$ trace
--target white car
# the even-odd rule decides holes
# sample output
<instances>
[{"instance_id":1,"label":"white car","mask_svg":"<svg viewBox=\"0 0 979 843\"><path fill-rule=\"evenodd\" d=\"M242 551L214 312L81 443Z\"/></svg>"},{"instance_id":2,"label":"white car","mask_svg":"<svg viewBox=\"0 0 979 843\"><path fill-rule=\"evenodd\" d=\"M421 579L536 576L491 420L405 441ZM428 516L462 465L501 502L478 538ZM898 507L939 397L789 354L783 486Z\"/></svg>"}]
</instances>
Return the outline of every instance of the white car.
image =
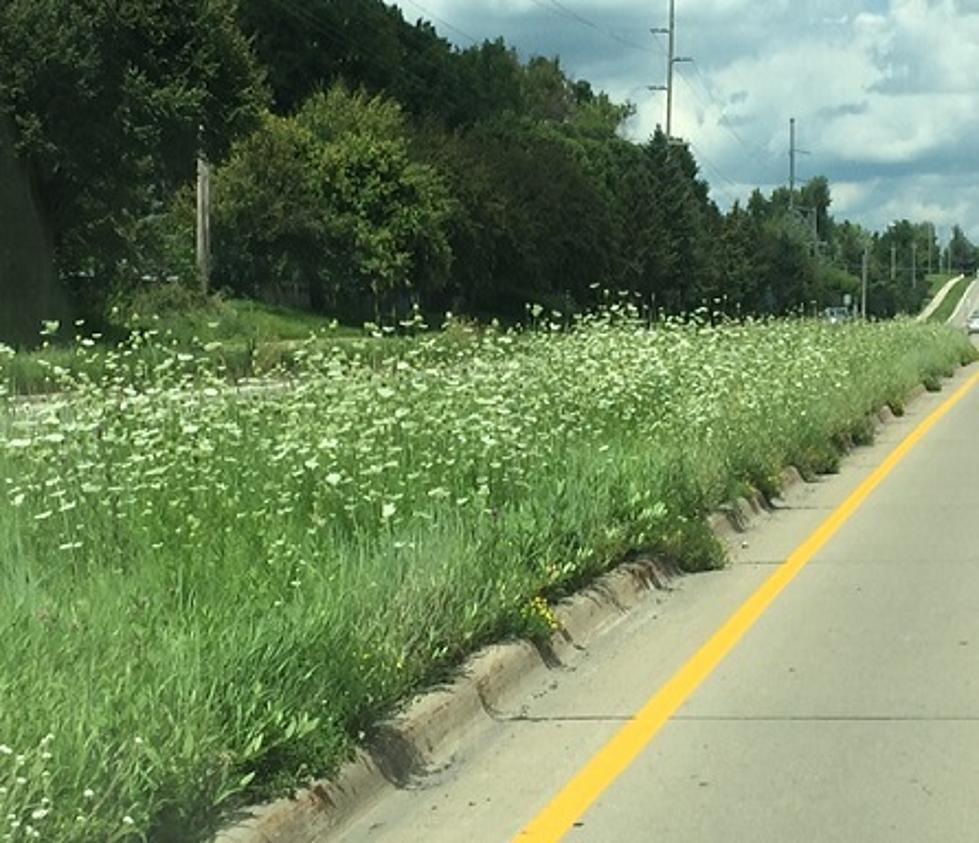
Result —
<instances>
[{"instance_id":1,"label":"white car","mask_svg":"<svg viewBox=\"0 0 979 843\"><path fill-rule=\"evenodd\" d=\"M967 329L969 334L979 333L979 311L974 311L969 317L967 321Z\"/></svg>"}]
</instances>

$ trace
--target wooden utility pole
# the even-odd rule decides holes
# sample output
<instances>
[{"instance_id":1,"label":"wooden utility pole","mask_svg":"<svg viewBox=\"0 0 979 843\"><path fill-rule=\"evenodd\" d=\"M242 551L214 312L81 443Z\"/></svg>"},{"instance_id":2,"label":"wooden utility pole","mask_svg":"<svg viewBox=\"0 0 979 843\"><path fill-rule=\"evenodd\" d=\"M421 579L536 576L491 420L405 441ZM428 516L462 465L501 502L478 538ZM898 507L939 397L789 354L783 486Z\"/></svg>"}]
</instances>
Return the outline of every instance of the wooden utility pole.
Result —
<instances>
[{"instance_id":1,"label":"wooden utility pole","mask_svg":"<svg viewBox=\"0 0 979 843\"><path fill-rule=\"evenodd\" d=\"M675 0L669 0L669 18L667 82L666 129L667 138L672 141L672 123L674 76L675 54L675 36L676 32L675 15Z\"/></svg>"},{"instance_id":2,"label":"wooden utility pole","mask_svg":"<svg viewBox=\"0 0 979 843\"><path fill-rule=\"evenodd\" d=\"M896 281L896 273L897 267L896 263L897 249L896 245L891 245L891 252L890 279L892 283Z\"/></svg>"},{"instance_id":3,"label":"wooden utility pole","mask_svg":"<svg viewBox=\"0 0 979 843\"><path fill-rule=\"evenodd\" d=\"M862 273L861 296L861 316L864 321L867 317L868 272L869 256L869 248L865 246L862 258Z\"/></svg>"},{"instance_id":4,"label":"wooden utility pole","mask_svg":"<svg viewBox=\"0 0 979 843\"><path fill-rule=\"evenodd\" d=\"M790 147L789 156L790 160L789 181L789 203L790 209L794 207L795 177L796 138L796 121L794 117L790 119Z\"/></svg>"},{"instance_id":5,"label":"wooden utility pole","mask_svg":"<svg viewBox=\"0 0 979 843\"><path fill-rule=\"evenodd\" d=\"M211 244L210 229L210 166L203 155L199 155L197 161L197 206L196 229L196 259L199 281L201 290L204 295L208 295L210 284Z\"/></svg>"},{"instance_id":6,"label":"wooden utility pole","mask_svg":"<svg viewBox=\"0 0 979 843\"><path fill-rule=\"evenodd\" d=\"M912 289L916 289L917 283L917 243L913 241L912 246Z\"/></svg>"}]
</instances>

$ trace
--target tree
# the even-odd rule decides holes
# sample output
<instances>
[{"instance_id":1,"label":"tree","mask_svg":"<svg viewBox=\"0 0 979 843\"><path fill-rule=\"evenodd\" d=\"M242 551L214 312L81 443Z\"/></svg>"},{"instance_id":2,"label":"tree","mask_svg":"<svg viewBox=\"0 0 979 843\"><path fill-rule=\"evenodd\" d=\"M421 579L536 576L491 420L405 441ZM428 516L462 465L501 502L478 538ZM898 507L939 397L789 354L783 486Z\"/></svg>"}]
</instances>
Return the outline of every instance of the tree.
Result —
<instances>
[{"instance_id":1,"label":"tree","mask_svg":"<svg viewBox=\"0 0 979 843\"><path fill-rule=\"evenodd\" d=\"M801 189L799 199L802 206L816 214L816 229L821 240L827 241L832 239L831 225L832 219L829 213L829 209L832 204L831 193L828 180L823 176L816 176L808 181Z\"/></svg>"},{"instance_id":2,"label":"tree","mask_svg":"<svg viewBox=\"0 0 979 843\"><path fill-rule=\"evenodd\" d=\"M722 305L729 315L736 316L743 312L747 314L758 312L762 309L758 294L758 277L754 257L759 231L759 224L754 221L750 213L741 209L736 201L723 222Z\"/></svg>"},{"instance_id":3,"label":"tree","mask_svg":"<svg viewBox=\"0 0 979 843\"><path fill-rule=\"evenodd\" d=\"M465 127L497 119L504 115L522 115L525 111L524 71L515 52L501 38L468 48L450 62L447 71L459 79L455 96L443 99L442 112L446 125L452 128ZM425 98L432 101L430 94Z\"/></svg>"},{"instance_id":4,"label":"tree","mask_svg":"<svg viewBox=\"0 0 979 843\"><path fill-rule=\"evenodd\" d=\"M759 276L761 283L760 309L764 312L785 315L805 309L814 298L819 303L815 288L815 263L809 252L809 241L790 220L783 218L774 218L763 224L762 235L759 245Z\"/></svg>"},{"instance_id":5,"label":"tree","mask_svg":"<svg viewBox=\"0 0 979 843\"><path fill-rule=\"evenodd\" d=\"M228 164L216 173L217 196L215 205L216 281L254 296L274 294L276 284L289 284L304 289L314 310L346 308L346 316L362 318L373 317L415 292L428 293L444 284L451 260L447 236L448 218L453 208L442 178L433 168L411 160L402 110L393 102L336 86L311 98L293 119L268 115L259 131L235 146Z\"/></svg>"},{"instance_id":6,"label":"tree","mask_svg":"<svg viewBox=\"0 0 979 843\"><path fill-rule=\"evenodd\" d=\"M296 111L308 97L340 80L374 93L388 92L408 59L401 38L401 29L406 27L397 9L387 7L381 0L306 0L302 4L272 0L241 0L238 11L241 29L253 41L255 50L267 73L272 92L275 111L280 114L290 114ZM448 54L449 48L430 28L426 32L429 39L441 43Z\"/></svg>"},{"instance_id":7,"label":"tree","mask_svg":"<svg viewBox=\"0 0 979 843\"><path fill-rule=\"evenodd\" d=\"M979 261L979 251L972 243L959 225L954 225L948 246L949 264L955 270L962 273L971 274L975 272Z\"/></svg>"},{"instance_id":8,"label":"tree","mask_svg":"<svg viewBox=\"0 0 979 843\"><path fill-rule=\"evenodd\" d=\"M0 115L0 342L21 345L30 344L37 341L42 322L63 320L68 312L63 293L56 282L52 243L38 207L37 198L27 175L14 153L14 133L6 116Z\"/></svg>"},{"instance_id":9,"label":"tree","mask_svg":"<svg viewBox=\"0 0 979 843\"><path fill-rule=\"evenodd\" d=\"M533 119L560 122L568 120L574 112L576 104L575 88L561 69L559 59L538 56L531 59L524 69L523 77L525 105L525 113Z\"/></svg>"},{"instance_id":10,"label":"tree","mask_svg":"<svg viewBox=\"0 0 979 843\"><path fill-rule=\"evenodd\" d=\"M264 95L259 72L246 40L236 25L233 0L197 0L179 5L160 0L5 0L0 10L0 117L9 118L16 134L16 150L35 190L61 273L74 276L109 271L125 253L125 228L191 175L199 148L217 160L237 135L254 124Z\"/></svg>"}]
</instances>

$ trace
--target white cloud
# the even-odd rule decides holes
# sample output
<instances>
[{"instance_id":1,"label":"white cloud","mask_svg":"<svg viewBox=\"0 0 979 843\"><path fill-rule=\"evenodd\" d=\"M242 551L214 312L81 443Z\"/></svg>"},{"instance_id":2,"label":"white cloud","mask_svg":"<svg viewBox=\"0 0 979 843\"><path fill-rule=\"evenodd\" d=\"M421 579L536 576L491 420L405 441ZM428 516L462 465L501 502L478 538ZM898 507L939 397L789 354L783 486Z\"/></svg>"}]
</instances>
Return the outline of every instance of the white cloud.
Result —
<instances>
[{"instance_id":1,"label":"white cloud","mask_svg":"<svg viewBox=\"0 0 979 843\"><path fill-rule=\"evenodd\" d=\"M897 218L929 218L942 227L957 221L979 242L979 201L973 197L979 133L979 89L974 80L979 61L979 0L810 0L806 3L775 0L761 4L747 0L679 0L678 5L678 52L696 57L697 66L679 65L674 130L691 140L704 159L703 170L724 205L723 194L746 196L755 185L778 183L787 178L788 119L798 118L799 143L813 154L799 159L800 177L826 174L835 188L835 210L878 228ZM503 35L524 53L561 54L566 68L618 97L633 99L640 109L631 131L641 138L664 120L662 95L646 93L645 85L661 83L666 65L647 29L665 24L666 0L659 11L644 0L497 0L475 3L464 0L419 0L432 13L480 38ZM418 17L419 8L407 0L401 3L408 17ZM650 51L624 47L622 37Z\"/></svg>"}]
</instances>

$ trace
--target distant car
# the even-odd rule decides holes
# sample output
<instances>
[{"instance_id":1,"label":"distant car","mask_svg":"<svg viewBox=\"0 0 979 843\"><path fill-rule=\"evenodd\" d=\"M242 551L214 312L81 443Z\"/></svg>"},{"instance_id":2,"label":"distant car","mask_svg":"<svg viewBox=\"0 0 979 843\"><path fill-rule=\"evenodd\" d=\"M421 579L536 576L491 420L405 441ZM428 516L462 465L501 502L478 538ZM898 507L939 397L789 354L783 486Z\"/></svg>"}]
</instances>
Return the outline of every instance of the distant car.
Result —
<instances>
[{"instance_id":1,"label":"distant car","mask_svg":"<svg viewBox=\"0 0 979 843\"><path fill-rule=\"evenodd\" d=\"M852 320L853 316L849 308L845 307L829 307L824 309L823 314L823 318L831 324L841 324Z\"/></svg>"},{"instance_id":2,"label":"distant car","mask_svg":"<svg viewBox=\"0 0 979 843\"><path fill-rule=\"evenodd\" d=\"M979 311L975 311L969 316L967 323L967 329L969 334L979 333Z\"/></svg>"}]
</instances>

